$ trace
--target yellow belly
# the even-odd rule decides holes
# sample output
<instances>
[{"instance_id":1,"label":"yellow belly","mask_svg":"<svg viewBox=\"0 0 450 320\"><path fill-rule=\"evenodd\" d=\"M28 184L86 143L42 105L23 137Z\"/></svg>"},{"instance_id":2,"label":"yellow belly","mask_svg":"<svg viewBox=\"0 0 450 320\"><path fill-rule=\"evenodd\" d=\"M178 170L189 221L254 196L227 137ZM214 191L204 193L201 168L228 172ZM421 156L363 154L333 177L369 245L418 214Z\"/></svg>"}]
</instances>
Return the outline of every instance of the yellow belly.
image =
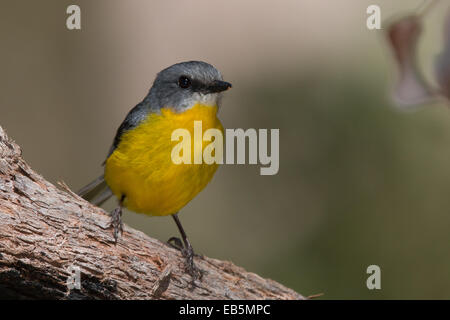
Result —
<instances>
[{"instance_id":1,"label":"yellow belly","mask_svg":"<svg viewBox=\"0 0 450 320\"><path fill-rule=\"evenodd\" d=\"M172 132L179 128L187 129L191 134L191 150L192 160L194 156L194 121L202 121L203 132L211 127L223 131L223 127L217 117L217 107L197 105L182 113L176 113L168 109L162 109L160 114L151 114L137 127L123 134L119 145L106 161L105 168L105 180L112 191L119 199L125 195L124 206L135 212L161 216L176 213L198 194L209 182L217 169L218 164L173 164L171 157L171 153L174 146L180 142L171 140ZM211 142L203 141L203 149Z\"/></svg>"}]
</instances>

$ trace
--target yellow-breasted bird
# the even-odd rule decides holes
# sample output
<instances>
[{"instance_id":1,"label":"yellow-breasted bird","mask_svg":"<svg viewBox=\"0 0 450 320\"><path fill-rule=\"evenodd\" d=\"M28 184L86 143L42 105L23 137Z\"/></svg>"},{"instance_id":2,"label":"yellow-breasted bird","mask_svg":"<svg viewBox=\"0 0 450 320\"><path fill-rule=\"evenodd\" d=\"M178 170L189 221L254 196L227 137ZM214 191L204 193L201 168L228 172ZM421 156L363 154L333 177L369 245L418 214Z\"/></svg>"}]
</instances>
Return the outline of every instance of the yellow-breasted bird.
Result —
<instances>
[{"instance_id":1,"label":"yellow-breasted bird","mask_svg":"<svg viewBox=\"0 0 450 320\"><path fill-rule=\"evenodd\" d=\"M101 204L113 195L118 198L118 206L111 214L111 224L116 242L123 228L121 216L123 206L135 212L156 216L172 215L181 235L184 247L182 251L186 258L186 268L191 275L195 276L199 273L194 264L194 252L178 217L178 212L204 188L212 178L218 166L216 163L210 164L175 164L171 158L172 149L178 142L171 140L172 132L177 129L187 129L191 134L193 147L194 121L201 121L203 130L214 128L224 131L217 115L222 92L230 88L231 84L223 80L219 71L210 64L199 61L189 61L172 65L158 73L152 87L145 99L130 111L118 129L104 165L104 174L80 190L79 195L97 205ZM175 240L179 247L182 241L172 237L168 242ZM203 149L209 144L203 143Z\"/></svg>"}]
</instances>

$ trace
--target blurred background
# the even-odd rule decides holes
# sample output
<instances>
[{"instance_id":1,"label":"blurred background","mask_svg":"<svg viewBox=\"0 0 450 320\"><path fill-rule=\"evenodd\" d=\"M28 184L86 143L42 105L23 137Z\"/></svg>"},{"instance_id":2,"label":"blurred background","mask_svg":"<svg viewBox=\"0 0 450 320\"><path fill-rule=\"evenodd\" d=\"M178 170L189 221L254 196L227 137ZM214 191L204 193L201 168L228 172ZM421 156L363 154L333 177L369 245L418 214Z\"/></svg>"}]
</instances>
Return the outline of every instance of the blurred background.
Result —
<instances>
[{"instance_id":1,"label":"blurred background","mask_svg":"<svg viewBox=\"0 0 450 320\"><path fill-rule=\"evenodd\" d=\"M326 299L365 299L450 299L450 116L447 104L437 103L414 112L401 112L393 106L389 94L396 67L390 59L391 53L385 44L383 31L366 29L366 8L373 3L380 6L382 20L412 12L422 4L421 0L387 1L356 0L334 1L317 0L251 1L142 1L99 0L95 1L23 1L1 0L0 5L0 124L22 148L24 156L34 169L52 182L64 181L75 191L99 175L116 130L128 111L146 95L157 72L174 63L187 60L204 60L216 66L234 87L224 97L220 118L226 128L280 128L280 170L276 176L259 176L259 166L223 165L208 187L181 212L180 217L196 251L215 258L229 260L251 271L280 282L304 295L323 293ZM448 5L442 1L426 16L424 33L419 44L419 59L431 82L434 56L442 49L442 24ZM127 211L123 217L127 224L163 241L179 233L171 218L151 218ZM66 9L71 3L81 6L81 31L69 31L66 27ZM366 268L373 263L381 267L381 290L368 290ZM110 211L116 204L111 199L103 208Z\"/></svg>"}]
</instances>

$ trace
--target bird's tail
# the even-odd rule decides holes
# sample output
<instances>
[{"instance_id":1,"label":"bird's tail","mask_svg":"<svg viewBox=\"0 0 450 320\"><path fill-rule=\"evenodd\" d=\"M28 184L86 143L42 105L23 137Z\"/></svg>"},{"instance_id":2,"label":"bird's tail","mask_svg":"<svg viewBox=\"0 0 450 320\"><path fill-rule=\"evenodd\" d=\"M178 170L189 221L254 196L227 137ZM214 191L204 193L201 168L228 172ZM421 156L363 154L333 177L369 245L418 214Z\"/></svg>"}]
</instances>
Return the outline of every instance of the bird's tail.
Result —
<instances>
[{"instance_id":1,"label":"bird's tail","mask_svg":"<svg viewBox=\"0 0 450 320\"><path fill-rule=\"evenodd\" d=\"M77 193L81 197L97 206L99 206L109 199L113 194L109 187L107 185L104 179L103 174L96 179L79 190Z\"/></svg>"}]
</instances>

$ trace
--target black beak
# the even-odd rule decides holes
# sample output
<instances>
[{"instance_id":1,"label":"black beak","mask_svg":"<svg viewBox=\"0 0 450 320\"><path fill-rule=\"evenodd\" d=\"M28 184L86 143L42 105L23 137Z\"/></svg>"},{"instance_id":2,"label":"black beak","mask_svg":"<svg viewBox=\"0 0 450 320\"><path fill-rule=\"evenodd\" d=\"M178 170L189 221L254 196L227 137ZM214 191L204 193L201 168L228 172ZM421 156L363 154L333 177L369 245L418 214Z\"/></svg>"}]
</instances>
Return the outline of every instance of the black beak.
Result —
<instances>
[{"instance_id":1,"label":"black beak","mask_svg":"<svg viewBox=\"0 0 450 320\"><path fill-rule=\"evenodd\" d=\"M210 93L216 93L220 92L225 91L232 87L231 83L225 82L226 81L215 80L212 84L207 87L207 91Z\"/></svg>"}]
</instances>

